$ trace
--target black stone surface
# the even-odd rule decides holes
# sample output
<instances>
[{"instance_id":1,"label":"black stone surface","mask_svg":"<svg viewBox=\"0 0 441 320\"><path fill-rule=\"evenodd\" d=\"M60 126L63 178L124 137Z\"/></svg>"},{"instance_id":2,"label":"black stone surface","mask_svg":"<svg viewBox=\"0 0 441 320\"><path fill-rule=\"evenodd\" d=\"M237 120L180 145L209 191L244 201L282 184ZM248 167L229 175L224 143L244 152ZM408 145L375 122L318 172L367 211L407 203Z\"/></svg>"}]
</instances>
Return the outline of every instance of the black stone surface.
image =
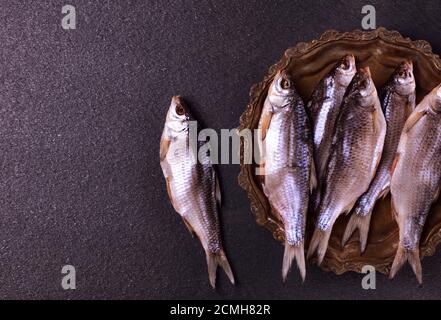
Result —
<instances>
[{"instance_id":1,"label":"black stone surface","mask_svg":"<svg viewBox=\"0 0 441 320\"><path fill-rule=\"evenodd\" d=\"M204 254L197 240L192 239L168 200L158 158L159 141L169 100L173 94L183 94L190 103L194 114L206 126L217 130L236 127L247 103L250 86L263 78L269 66L279 60L285 49L299 42L313 39L329 28L348 31L361 27L362 5L373 4L377 11L377 25L400 31L405 36L430 41L435 52L441 52L440 28L441 4L437 1L174 1L11 1L0 3L0 298L47 298L68 299L91 298L138 299L193 298L197 299L228 298L299 299L322 298L338 299L441 298L441 254L423 260L424 286L419 288L409 267L405 267L392 282L378 273L376 290L364 291L361 286L362 275L353 273L337 276L309 264L306 281L303 285L294 269L285 285L281 280L282 246L274 240L269 232L255 224L246 195L237 185L238 165L221 165L220 169L223 198L222 222L225 247L238 282L233 288L223 273L219 273L218 289L214 292L209 285ZM61 28L61 6L68 3L77 7L77 30L66 31ZM67 264L75 265L77 272L77 290L65 291L61 288L61 267Z\"/></svg>"}]
</instances>

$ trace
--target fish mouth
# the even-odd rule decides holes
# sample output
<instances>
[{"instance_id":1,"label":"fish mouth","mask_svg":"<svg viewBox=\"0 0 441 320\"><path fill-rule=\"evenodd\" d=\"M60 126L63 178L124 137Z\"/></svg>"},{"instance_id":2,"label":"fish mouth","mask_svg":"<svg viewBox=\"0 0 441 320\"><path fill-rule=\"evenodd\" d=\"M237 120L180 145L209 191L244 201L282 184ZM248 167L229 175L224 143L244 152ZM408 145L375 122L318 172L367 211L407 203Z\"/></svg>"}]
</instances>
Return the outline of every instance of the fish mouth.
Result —
<instances>
[{"instance_id":1,"label":"fish mouth","mask_svg":"<svg viewBox=\"0 0 441 320\"><path fill-rule=\"evenodd\" d=\"M353 80L354 93L358 93L359 94L363 97L367 96L374 90L373 81L371 77L370 67L366 66L367 67L363 67L359 68Z\"/></svg>"},{"instance_id":2,"label":"fish mouth","mask_svg":"<svg viewBox=\"0 0 441 320\"><path fill-rule=\"evenodd\" d=\"M403 67L405 67L407 69L413 70L413 61L411 59L407 59L402 62Z\"/></svg>"},{"instance_id":3,"label":"fish mouth","mask_svg":"<svg viewBox=\"0 0 441 320\"><path fill-rule=\"evenodd\" d=\"M403 61L402 61L395 71L395 76L397 79L398 83L402 85L406 85L414 83L413 70L413 64L412 60L408 59Z\"/></svg>"},{"instance_id":4,"label":"fish mouth","mask_svg":"<svg viewBox=\"0 0 441 320\"><path fill-rule=\"evenodd\" d=\"M184 108L184 110L185 108L186 110L185 105L183 98L179 95L174 95L176 96L172 96L172 104L176 106L180 106Z\"/></svg>"},{"instance_id":5,"label":"fish mouth","mask_svg":"<svg viewBox=\"0 0 441 320\"><path fill-rule=\"evenodd\" d=\"M368 76L370 79L371 75L371 72L369 66L365 66L367 67L363 67L359 69L359 73L365 77L367 78Z\"/></svg>"},{"instance_id":6,"label":"fish mouth","mask_svg":"<svg viewBox=\"0 0 441 320\"><path fill-rule=\"evenodd\" d=\"M292 81L292 79L290 75L286 69L283 69L278 71L275 77L275 79L279 79L280 78Z\"/></svg>"},{"instance_id":7,"label":"fish mouth","mask_svg":"<svg viewBox=\"0 0 441 320\"><path fill-rule=\"evenodd\" d=\"M366 89L369 87L371 80L372 82L371 72L369 66L367 66L359 69L359 71L360 77L358 82L361 89Z\"/></svg>"},{"instance_id":8,"label":"fish mouth","mask_svg":"<svg viewBox=\"0 0 441 320\"><path fill-rule=\"evenodd\" d=\"M411 72L413 72L413 64L412 60L408 59L402 62L399 68L399 69L401 72L405 72L407 77L409 77Z\"/></svg>"}]
</instances>

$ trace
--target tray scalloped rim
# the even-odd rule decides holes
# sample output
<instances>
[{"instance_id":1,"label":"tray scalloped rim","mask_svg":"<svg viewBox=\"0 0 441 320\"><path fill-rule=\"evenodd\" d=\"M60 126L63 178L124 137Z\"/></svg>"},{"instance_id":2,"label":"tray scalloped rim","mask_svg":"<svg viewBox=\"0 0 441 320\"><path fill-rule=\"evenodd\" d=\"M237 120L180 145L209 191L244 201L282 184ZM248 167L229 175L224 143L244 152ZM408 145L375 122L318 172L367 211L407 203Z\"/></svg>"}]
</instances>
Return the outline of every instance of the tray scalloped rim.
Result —
<instances>
[{"instance_id":1,"label":"tray scalloped rim","mask_svg":"<svg viewBox=\"0 0 441 320\"><path fill-rule=\"evenodd\" d=\"M287 66L291 60L304 54L329 42L340 40L367 41L373 40L378 38L384 41L404 46L418 51L429 58L434 62L436 68L441 72L441 60L439 56L433 53L430 43L424 40L411 40L410 38L404 37L397 31L389 30L382 27L371 31L355 30L351 32L341 32L331 29L324 32L318 40L313 40L309 42L300 42L293 47L286 50L280 61L271 66L263 80L259 83L253 85L250 90L250 101L245 111L240 118L239 130L247 128L251 128L255 114L255 110L263 91L277 71ZM243 142L241 142L241 149L240 154L241 166L240 173L238 177L238 183L247 193L250 202L251 210L255 217L258 224L268 229L272 232L274 238L279 241L283 241L283 231L277 223L266 214L270 210L264 201L255 190L256 186L251 171L254 166L247 164L243 164L244 155L243 152ZM344 262L334 257L333 259L327 259L320 267L325 271L331 271L338 275L342 274L349 271L361 272L362 267L367 263L353 262ZM431 235L426 244L422 246L420 250L421 258L427 256L431 256L435 253L437 245L441 242L441 225L436 225L437 231ZM376 270L385 274L389 274L391 261L380 264L376 264Z\"/></svg>"}]
</instances>

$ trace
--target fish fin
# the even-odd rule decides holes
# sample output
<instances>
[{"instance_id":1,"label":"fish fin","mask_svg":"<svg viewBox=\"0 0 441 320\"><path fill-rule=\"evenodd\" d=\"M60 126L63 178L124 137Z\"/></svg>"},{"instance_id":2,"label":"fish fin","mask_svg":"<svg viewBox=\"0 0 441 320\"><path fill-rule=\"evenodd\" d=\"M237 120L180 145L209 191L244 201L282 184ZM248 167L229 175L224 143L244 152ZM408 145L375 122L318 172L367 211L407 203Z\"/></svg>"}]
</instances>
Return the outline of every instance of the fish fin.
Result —
<instances>
[{"instance_id":1,"label":"fish fin","mask_svg":"<svg viewBox=\"0 0 441 320\"><path fill-rule=\"evenodd\" d=\"M192 237L194 237L194 236L196 233L192 226L191 225L186 219L186 218L182 216L183 221L185 225L189 231Z\"/></svg>"},{"instance_id":2,"label":"fish fin","mask_svg":"<svg viewBox=\"0 0 441 320\"><path fill-rule=\"evenodd\" d=\"M297 264L303 283L306 275L306 270L304 252L304 244L302 243L296 246L291 244L285 243L285 248L283 260L282 273L283 282L285 282L293 260L296 259Z\"/></svg>"},{"instance_id":3,"label":"fish fin","mask_svg":"<svg viewBox=\"0 0 441 320\"><path fill-rule=\"evenodd\" d=\"M412 113L407 120L404 127L403 132L404 133L408 133L418 122L419 121L426 115L427 111L423 109L424 110L417 111Z\"/></svg>"},{"instance_id":4,"label":"fish fin","mask_svg":"<svg viewBox=\"0 0 441 320\"><path fill-rule=\"evenodd\" d=\"M169 198L170 201L175 211L179 213L178 207L176 206L171 189L170 184L170 178L168 177L166 177L166 188Z\"/></svg>"},{"instance_id":5,"label":"fish fin","mask_svg":"<svg viewBox=\"0 0 441 320\"><path fill-rule=\"evenodd\" d=\"M266 137L266 135L270 125L273 113L271 111L267 110L266 112L265 110L261 116L260 121L261 137L262 141L264 141Z\"/></svg>"},{"instance_id":6,"label":"fish fin","mask_svg":"<svg viewBox=\"0 0 441 320\"><path fill-rule=\"evenodd\" d=\"M160 165L163 172L164 177L167 178L171 176L171 171L169 162L167 160L167 154L171 143L170 139L166 138L166 129L164 129L164 131L161 137L160 146Z\"/></svg>"},{"instance_id":7,"label":"fish fin","mask_svg":"<svg viewBox=\"0 0 441 320\"><path fill-rule=\"evenodd\" d=\"M318 172L319 173L321 178L324 177L326 177L326 174L328 170L328 166L332 155L332 153L328 151L323 158L328 159L328 161L324 161L320 162L316 168L316 172ZM335 145L331 146L334 147L334 146Z\"/></svg>"},{"instance_id":8,"label":"fish fin","mask_svg":"<svg viewBox=\"0 0 441 320\"><path fill-rule=\"evenodd\" d=\"M192 236L194 236L195 232L191 225L186 219L179 211L180 211L174 200L173 194L171 190L170 183L170 178L168 177L166 177L166 187L169 198L172 205L175 211L180 214L184 222L184 223Z\"/></svg>"},{"instance_id":9,"label":"fish fin","mask_svg":"<svg viewBox=\"0 0 441 320\"><path fill-rule=\"evenodd\" d=\"M221 193L219 180L213 167L212 177L215 182L215 196L217 204L220 208L221 204Z\"/></svg>"},{"instance_id":10,"label":"fish fin","mask_svg":"<svg viewBox=\"0 0 441 320\"><path fill-rule=\"evenodd\" d=\"M354 206L357 200L356 198L356 200L351 203L350 203L343 209L341 214L343 214L348 215L352 210L352 209Z\"/></svg>"},{"instance_id":11,"label":"fish fin","mask_svg":"<svg viewBox=\"0 0 441 320\"><path fill-rule=\"evenodd\" d=\"M171 140L167 138L165 132L164 132L161 138L160 145L160 160L161 162L165 160L166 156L170 146Z\"/></svg>"},{"instance_id":12,"label":"fish fin","mask_svg":"<svg viewBox=\"0 0 441 320\"><path fill-rule=\"evenodd\" d=\"M439 181L437 189L434 194L436 195L433 197L433 201L437 201L435 200L439 198L439 195L441 191L441 178L440 181Z\"/></svg>"},{"instance_id":13,"label":"fish fin","mask_svg":"<svg viewBox=\"0 0 441 320\"><path fill-rule=\"evenodd\" d=\"M390 187L385 187L387 188L384 188L381 192L378 197L378 199L382 199L386 198L386 197L390 191Z\"/></svg>"},{"instance_id":14,"label":"fish fin","mask_svg":"<svg viewBox=\"0 0 441 320\"><path fill-rule=\"evenodd\" d=\"M311 159L310 177L310 190L311 194L317 187L318 183L316 172L315 164L313 159L311 158L312 160ZM312 153L311 156L312 157Z\"/></svg>"},{"instance_id":15,"label":"fish fin","mask_svg":"<svg viewBox=\"0 0 441 320\"><path fill-rule=\"evenodd\" d=\"M396 274L401 268L407 260L412 268L412 269L416 276L417 280L420 285L422 284L422 270L420 258L419 253L419 249L407 250L399 244L390 272L390 278L394 278Z\"/></svg>"},{"instance_id":16,"label":"fish fin","mask_svg":"<svg viewBox=\"0 0 441 320\"><path fill-rule=\"evenodd\" d=\"M264 183L265 169L265 164L266 152L265 141L266 135L270 125L273 113L272 112L272 108L269 104L265 104L260 118L258 127L260 131L258 135L259 142L258 145L260 149L260 157L261 157L259 166L257 168L257 174L261 177L262 183Z\"/></svg>"},{"instance_id":17,"label":"fish fin","mask_svg":"<svg viewBox=\"0 0 441 320\"><path fill-rule=\"evenodd\" d=\"M345 232L343 236L342 243L343 248L347 242L355 231L358 229L359 233L360 251L363 254L366 248L369 230L372 211L367 214L368 215L363 216L353 213L346 227Z\"/></svg>"},{"instance_id":18,"label":"fish fin","mask_svg":"<svg viewBox=\"0 0 441 320\"><path fill-rule=\"evenodd\" d=\"M235 282L234 277L231 268L224 252L221 248L220 252L214 253L207 251L206 252L207 265L210 283L214 290L215 289L216 283L216 272L218 266L222 267L229 279L234 286Z\"/></svg>"},{"instance_id":19,"label":"fish fin","mask_svg":"<svg viewBox=\"0 0 441 320\"><path fill-rule=\"evenodd\" d=\"M307 259L310 259L317 250L317 261L318 265L321 265L326 253L331 233L331 231L325 231L318 229L317 228L314 232L313 236L309 245L307 256Z\"/></svg>"},{"instance_id":20,"label":"fish fin","mask_svg":"<svg viewBox=\"0 0 441 320\"><path fill-rule=\"evenodd\" d=\"M394 173L400 158L400 153L396 153L396 155L393 161L391 168L391 177Z\"/></svg>"}]
</instances>

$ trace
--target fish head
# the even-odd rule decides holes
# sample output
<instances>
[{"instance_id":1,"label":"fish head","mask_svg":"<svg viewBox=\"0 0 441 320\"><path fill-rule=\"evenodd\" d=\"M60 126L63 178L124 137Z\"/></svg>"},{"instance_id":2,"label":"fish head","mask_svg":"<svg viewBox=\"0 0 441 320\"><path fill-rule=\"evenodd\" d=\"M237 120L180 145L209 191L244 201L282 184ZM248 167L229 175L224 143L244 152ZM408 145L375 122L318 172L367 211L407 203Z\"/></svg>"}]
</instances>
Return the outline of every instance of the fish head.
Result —
<instances>
[{"instance_id":1,"label":"fish head","mask_svg":"<svg viewBox=\"0 0 441 320\"><path fill-rule=\"evenodd\" d=\"M351 54L347 54L342 58L340 60L337 64L335 68L335 78L338 83L344 86L348 86L351 81L356 73L356 64L354 55Z\"/></svg>"},{"instance_id":2,"label":"fish head","mask_svg":"<svg viewBox=\"0 0 441 320\"><path fill-rule=\"evenodd\" d=\"M377 98L377 95L375 85L373 81L369 67L360 68L354 77L352 81L351 94L355 94L359 101L359 105L363 107L368 106L372 106Z\"/></svg>"},{"instance_id":3,"label":"fish head","mask_svg":"<svg viewBox=\"0 0 441 320\"><path fill-rule=\"evenodd\" d=\"M187 132L189 127L190 115L187 107L185 102L181 96L172 96L171 102L166 118L166 125L169 130L170 134L174 137Z\"/></svg>"},{"instance_id":4,"label":"fish head","mask_svg":"<svg viewBox=\"0 0 441 320\"><path fill-rule=\"evenodd\" d=\"M431 110L437 114L441 114L441 84L438 85L438 86L434 88L432 92L430 94L430 98L429 103Z\"/></svg>"},{"instance_id":5,"label":"fish head","mask_svg":"<svg viewBox=\"0 0 441 320\"><path fill-rule=\"evenodd\" d=\"M395 71L393 76L394 82L396 88L396 92L401 95L408 95L414 92L416 87L415 80L413 72L413 64L411 60L406 60L399 65Z\"/></svg>"},{"instance_id":6,"label":"fish head","mask_svg":"<svg viewBox=\"0 0 441 320\"><path fill-rule=\"evenodd\" d=\"M285 70L280 70L276 75L269 89L268 93L268 97L271 104L274 108L274 112L278 109L286 107L291 102L294 95L296 91L295 92L294 82L291 75Z\"/></svg>"}]
</instances>

